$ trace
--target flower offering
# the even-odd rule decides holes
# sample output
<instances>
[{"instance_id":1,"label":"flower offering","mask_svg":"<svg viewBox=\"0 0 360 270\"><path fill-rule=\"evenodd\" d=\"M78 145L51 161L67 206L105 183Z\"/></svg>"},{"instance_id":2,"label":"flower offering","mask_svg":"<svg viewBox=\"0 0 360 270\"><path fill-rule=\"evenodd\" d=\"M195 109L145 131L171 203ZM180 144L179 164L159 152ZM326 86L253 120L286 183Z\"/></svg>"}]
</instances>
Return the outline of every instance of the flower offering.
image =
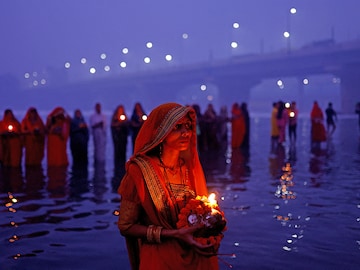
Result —
<instances>
[{"instance_id":1,"label":"flower offering","mask_svg":"<svg viewBox=\"0 0 360 270\"><path fill-rule=\"evenodd\" d=\"M226 221L223 213L220 209L215 199L215 194L211 193L209 197L203 196L198 196L194 199L190 199L190 200L184 208L182 208L179 214L179 219L177 223L178 228L194 226L195 225L202 224L205 226L200 230L194 234L194 238L199 242L203 244L214 244L215 249L218 249L220 242L223 237L223 233L226 229Z\"/></svg>"}]
</instances>

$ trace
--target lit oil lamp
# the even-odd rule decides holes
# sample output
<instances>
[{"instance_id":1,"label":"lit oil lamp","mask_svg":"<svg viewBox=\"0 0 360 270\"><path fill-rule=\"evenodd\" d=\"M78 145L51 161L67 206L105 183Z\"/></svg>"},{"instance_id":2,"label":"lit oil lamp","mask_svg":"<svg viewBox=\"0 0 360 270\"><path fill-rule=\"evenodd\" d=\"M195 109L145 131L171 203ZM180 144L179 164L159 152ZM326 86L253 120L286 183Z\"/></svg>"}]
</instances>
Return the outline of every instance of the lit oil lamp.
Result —
<instances>
[{"instance_id":1,"label":"lit oil lamp","mask_svg":"<svg viewBox=\"0 0 360 270\"><path fill-rule=\"evenodd\" d=\"M123 114L122 113L119 117L119 120L124 121L126 118L127 117Z\"/></svg>"},{"instance_id":2,"label":"lit oil lamp","mask_svg":"<svg viewBox=\"0 0 360 270\"><path fill-rule=\"evenodd\" d=\"M12 126L14 125L8 125L8 130L9 132L13 132L14 127Z\"/></svg>"},{"instance_id":3,"label":"lit oil lamp","mask_svg":"<svg viewBox=\"0 0 360 270\"><path fill-rule=\"evenodd\" d=\"M142 120L145 121L147 120L147 115L143 114L145 115L142 115Z\"/></svg>"},{"instance_id":4,"label":"lit oil lamp","mask_svg":"<svg viewBox=\"0 0 360 270\"><path fill-rule=\"evenodd\" d=\"M292 119L293 118L295 117L295 112L291 111L289 115Z\"/></svg>"}]
</instances>

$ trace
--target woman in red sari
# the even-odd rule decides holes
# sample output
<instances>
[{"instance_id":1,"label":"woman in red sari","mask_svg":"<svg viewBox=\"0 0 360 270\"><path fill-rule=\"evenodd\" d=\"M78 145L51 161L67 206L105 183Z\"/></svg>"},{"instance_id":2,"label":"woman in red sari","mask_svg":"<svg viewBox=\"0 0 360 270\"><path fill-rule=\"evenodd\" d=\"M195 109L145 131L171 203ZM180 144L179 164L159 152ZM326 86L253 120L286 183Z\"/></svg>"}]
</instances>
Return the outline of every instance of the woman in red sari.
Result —
<instances>
[{"instance_id":1,"label":"woman in red sari","mask_svg":"<svg viewBox=\"0 0 360 270\"><path fill-rule=\"evenodd\" d=\"M25 166L36 166L41 165L42 161L44 157L45 135L45 126L42 120L37 111L34 107L30 107L27 112L21 123L21 128L24 135L25 159Z\"/></svg>"},{"instance_id":2,"label":"woman in red sari","mask_svg":"<svg viewBox=\"0 0 360 270\"><path fill-rule=\"evenodd\" d=\"M245 124L245 120L240 106L238 103L234 103L232 107L231 114L232 114L231 121L231 133L232 131L231 138L231 144L232 148L239 148L242 144L244 139L246 128Z\"/></svg>"},{"instance_id":3,"label":"woman in red sari","mask_svg":"<svg viewBox=\"0 0 360 270\"><path fill-rule=\"evenodd\" d=\"M11 109L6 109L4 113L3 121L0 121L0 133L1 137L0 140L1 146L0 161L2 161L3 166L8 167L21 167L22 151L23 143L22 141L21 126L19 122L15 117Z\"/></svg>"},{"instance_id":4,"label":"woman in red sari","mask_svg":"<svg viewBox=\"0 0 360 270\"><path fill-rule=\"evenodd\" d=\"M197 195L208 195L204 174L198 156L196 141L196 119L195 112L191 107L187 107L174 103L168 103L159 106L152 111L140 130L135 143L134 154L126 164L126 174L122 180L118 191L121 196L121 202L118 226L122 235L126 237L128 251L132 269L144 269L148 270L167 269L184 269L189 270L218 269L218 259L214 250L208 251L214 246L200 244L194 240L193 235L201 227L197 226L177 229L176 225L179 212L189 200Z\"/></svg>"},{"instance_id":5,"label":"woman in red sari","mask_svg":"<svg viewBox=\"0 0 360 270\"><path fill-rule=\"evenodd\" d=\"M67 144L69 136L70 128L70 118L62 107L57 107L48 115L46 123L46 127L48 135L47 142L47 166L68 166Z\"/></svg>"},{"instance_id":6,"label":"woman in red sari","mask_svg":"<svg viewBox=\"0 0 360 270\"><path fill-rule=\"evenodd\" d=\"M321 142L327 141L326 140L326 132L324 124L324 116L322 111L320 107L316 101L315 100L311 113L311 141L313 146L319 146Z\"/></svg>"}]
</instances>

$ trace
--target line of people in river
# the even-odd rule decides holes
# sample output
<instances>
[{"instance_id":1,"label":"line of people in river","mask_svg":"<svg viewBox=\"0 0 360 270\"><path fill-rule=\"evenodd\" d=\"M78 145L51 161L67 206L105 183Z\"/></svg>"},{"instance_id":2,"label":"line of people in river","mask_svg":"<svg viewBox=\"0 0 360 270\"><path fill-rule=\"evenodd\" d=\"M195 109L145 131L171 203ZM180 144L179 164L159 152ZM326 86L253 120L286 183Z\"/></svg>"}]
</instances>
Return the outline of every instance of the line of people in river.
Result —
<instances>
[{"instance_id":1,"label":"line of people in river","mask_svg":"<svg viewBox=\"0 0 360 270\"><path fill-rule=\"evenodd\" d=\"M88 124L79 109L75 110L72 118L63 107L57 107L47 115L44 122L35 107L29 108L21 122L17 120L11 108L5 110L3 119L0 123L0 164L5 167L21 167L23 154L25 166L32 166L41 165L46 154L46 160L47 166L67 166L69 162L67 151L67 145L69 140L73 166L79 167L88 165L88 145L91 133L94 147L94 163L100 163L105 162L106 152L108 121L102 111L101 104L96 102L94 113L90 116ZM209 103L203 114L198 104L192 105L197 114L198 121L197 131L199 151L203 152L220 150L228 145L228 123L231 123L231 148L249 147L250 119L246 103L233 103L230 117L225 106L221 108L219 115L215 110L213 105ZM110 127L114 150L114 175L121 177L125 171L124 165L126 161L128 136L130 135L133 149L136 137L147 116L141 104L137 102L134 107L131 117L127 116L124 105L119 105L111 115Z\"/></svg>"},{"instance_id":2,"label":"line of people in river","mask_svg":"<svg viewBox=\"0 0 360 270\"><path fill-rule=\"evenodd\" d=\"M286 128L288 128L288 136L291 144L295 143L297 135L297 125L299 113L295 100L290 103L284 103L283 101L273 102L273 107L271 115L271 149L274 150L279 144L283 144L286 139ZM330 137L331 137L336 129L337 114L333 107L333 103L329 102L324 114L317 101L314 101L310 114L311 126L311 144L312 148L318 148L322 142L326 141ZM326 123L326 129L325 126L325 121Z\"/></svg>"}]
</instances>

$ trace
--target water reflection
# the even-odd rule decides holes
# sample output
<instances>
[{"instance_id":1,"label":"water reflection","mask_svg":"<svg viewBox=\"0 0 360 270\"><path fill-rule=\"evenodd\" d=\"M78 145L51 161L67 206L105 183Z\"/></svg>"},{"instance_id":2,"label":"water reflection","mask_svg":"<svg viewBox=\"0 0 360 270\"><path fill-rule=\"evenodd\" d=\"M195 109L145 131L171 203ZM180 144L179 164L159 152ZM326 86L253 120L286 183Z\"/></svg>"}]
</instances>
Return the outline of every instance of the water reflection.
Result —
<instances>
[{"instance_id":1,"label":"water reflection","mask_svg":"<svg viewBox=\"0 0 360 270\"><path fill-rule=\"evenodd\" d=\"M94 197L95 201L99 202L103 202L104 200L103 196L107 191L108 190L106 185L107 183L106 177L105 162L97 162L94 164L94 168L93 187Z\"/></svg>"},{"instance_id":2,"label":"water reflection","mask_svg":"<svg viewBox=\"0 0 360 270\"><path fill-rule=\"evenodd\" d=\"M47 179L48 177L47 189L49 193L50 198L64 198L67 194L68 196L67 183L67 170L68 166L48 166L47 171Z\"/></svg>"},{"instance_id":3,"label":"water reflection","mask_svg":"<svg viewBox=\"0 0 360 270\"><path fill-rule=\"evenodd\" d=\"M89 192L88 168L87 165L79 165L77 166L73 166L72 168L70 180L70 198L75 199L82 199L82 194Z\"/></svg>"},{"instance_id":4,"label":"water reflection","mask_svg":"<svg viewBox=\"0 0 360 270\"><path fill-rule=\"evenodd\" d=\"M26 186L25 191L29 198L29 199L33 198L34 199L39 199L43 198L43 194L41 192L45 185L45 177L42 165L37 165L35 166L26 166L25 170L25 174Z\"/></svg>"},{"instance_id":5,"label":"water reflection","mask_svg":"<svg viewBox=\"0 0 360 270\"><path fill-rule=\"evenodd\" d=\"M21 167L1 167L0 165L0 191L1 193L6 192L19 193L23 191L24 187L24 179L23 179Z\"/></svg>"}]
</instances>

